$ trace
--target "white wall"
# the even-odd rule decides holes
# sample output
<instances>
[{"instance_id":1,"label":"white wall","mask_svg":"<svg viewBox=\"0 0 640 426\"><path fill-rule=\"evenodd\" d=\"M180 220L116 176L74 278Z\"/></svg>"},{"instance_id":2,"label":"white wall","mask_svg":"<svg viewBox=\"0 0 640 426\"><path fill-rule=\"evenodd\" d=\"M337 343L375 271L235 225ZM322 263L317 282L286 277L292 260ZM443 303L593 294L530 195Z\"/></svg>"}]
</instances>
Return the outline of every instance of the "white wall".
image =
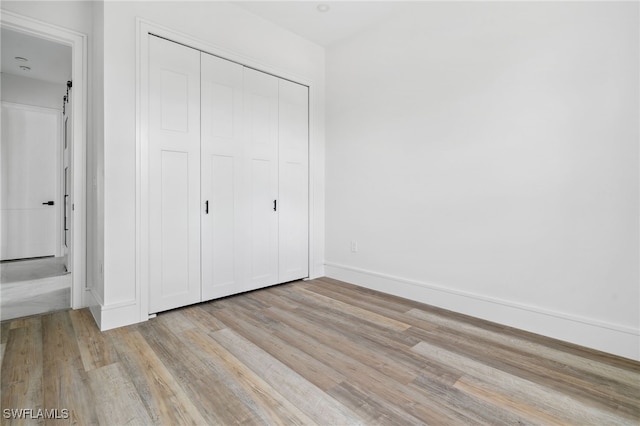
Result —
<instances>
[{"instance_id":1,"label":"white wall","mask_svg":"<svg viewBox=\"0 0 640 426\"><path fill-rule=\"evenodd\" d=\"M316 85L317 105L313 118L316 126L312 134L315 167L312 172L321 177L323 172L324 134L324 50L317 46L231 4L220 2L104 2L104 252L104 288L101 327L105 329L141 320L140 303L145 294L140 294L136 274L135 220L136 216L136 61L136 17L142 18L263 64L273 69L313 81ZM314 228L312 238L320 246L316 251L322 253L323 229L321 225ZM323 212L322 196L312 201L318 212ZM322 194L322 179L316 179L320 188L314 192ZM315 261L322 268L322 256Z\"/></svg>"},{"instance_id":2,"label":"white wall","mask_svg":"<svg viewBox=\"0 0 640 426\"><path fill-rule=\"evenodd\" d=\"M63 101L63 97L66 93L66 85L49 82L12 74L0 73L1 87L1 97L3 101L47 108L62 110Z\"/></svg>"},{"instance_id":3,"label":"white wall","mask_svg":"<svg viewBox=\"0 0 640 426\"><path fill-rule=\"evenodd\" d=\"M575 2L563 3L454 3L432 2L407 4L380 25L327 50L327 161L326 254L328 275L406 297L640 360L639 217L639 64L638 3ZM358 241L358 253L350 252L350 240Z\"/></svg>"},{"instance_id":4,"label":"white wall","mask_svg":"<svg viewBox=\"0 0 640 426\"><path fill-rule=\"evenodd\" d=\"M3 0L1 4L2 9L9 11L44 22L52 24L85 34L90 34L92 23L91 17L93 2L89 1L33 1L29 0L15 1L11 1Z\"/></svg>"}]
</instances>

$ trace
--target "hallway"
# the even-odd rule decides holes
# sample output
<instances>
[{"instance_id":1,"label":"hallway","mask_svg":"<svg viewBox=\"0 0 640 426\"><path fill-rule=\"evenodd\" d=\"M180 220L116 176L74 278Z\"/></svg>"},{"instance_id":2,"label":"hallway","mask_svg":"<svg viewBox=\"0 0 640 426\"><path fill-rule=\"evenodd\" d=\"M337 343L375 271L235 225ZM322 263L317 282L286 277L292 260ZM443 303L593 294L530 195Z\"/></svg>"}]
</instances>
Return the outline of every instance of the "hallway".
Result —
<instances>
[{"instance_id":1,"label":"hallway","mask_svg":"<svg viewBox=\"0 0 640 426\"><path fill-rule=\"evenodd\" d=\"M70 308L71 274L67 272L63 257L49 257L45 258L1 262L0 267L0 321Z\"/></svg>"}]
</instances>

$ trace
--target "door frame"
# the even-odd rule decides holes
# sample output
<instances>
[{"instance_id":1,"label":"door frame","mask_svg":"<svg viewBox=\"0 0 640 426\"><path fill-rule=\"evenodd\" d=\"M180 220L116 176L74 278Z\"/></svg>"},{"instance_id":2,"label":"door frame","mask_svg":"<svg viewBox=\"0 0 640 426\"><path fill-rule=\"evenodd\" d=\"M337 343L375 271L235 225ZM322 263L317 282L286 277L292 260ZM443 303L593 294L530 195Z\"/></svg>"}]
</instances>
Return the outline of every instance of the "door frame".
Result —
<instances>
[{"instance_id":1,"label":"door frame","mask_svg":"<svg viewBox=\"0 0 640 426\"><path fill-rule=\"evenodd\" d=\"M70 93L73 101L71 138L72 142L72 160L73 186L71 195L73 208L72 213L72 228L71 237L72 243L70 253L72 269L71 278L71 308L77 309L85 306L86 280L86 154L87 88L87 35L11 12L3 10L0 17L0 27L58 43L70 46L72 50L72 77L73 87Z\"/></svg>"},{"instance_id":2,"label":"door frame","mask_svg":"<svg viewBox=\"0 0 640 426\"><path fill-rule=\"evenodd\" d=\"M309 91L309 171L309 241L308 262L310 279L323 275L324 268L323 249L318 250L318 242L323 247L324 241L323 237L324 231L322 224L323 208L322 188L321 181L323 174L317 171L323 169L322 158L317 160L313 154L318 151L318 146L322 143L316 135L318 134L316 117L320 108L318 101L320 97L317 86L313 80L267 64L237 52L200 40L189 35L138 17L136 21L136 240L136 296L140 309L140 322L156 316L149 314L149 233L148 216L149 188L148 175L149 171L148 156L148 66L149 50L148 35L155 35L186 46L308 87Z\"/></svg>"}]
</instances>

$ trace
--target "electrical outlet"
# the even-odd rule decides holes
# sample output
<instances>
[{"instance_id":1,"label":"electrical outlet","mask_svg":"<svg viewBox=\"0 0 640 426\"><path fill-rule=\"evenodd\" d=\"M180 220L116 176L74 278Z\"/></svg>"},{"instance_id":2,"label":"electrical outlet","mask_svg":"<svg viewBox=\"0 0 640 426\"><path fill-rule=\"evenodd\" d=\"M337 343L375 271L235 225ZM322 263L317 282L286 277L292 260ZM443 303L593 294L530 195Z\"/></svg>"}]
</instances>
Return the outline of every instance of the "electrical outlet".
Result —
<instances>
[{"instance_id":1,"label":"electrical outlet","mask_svg":"<svg viewBox=\"0 0 640 426\"><path fill-rule=\"evenodd\" d=\"M351 252L356 253L358 250L358 245L357 241L353 240L351 242Z\"/></svg>"}]
</instances>

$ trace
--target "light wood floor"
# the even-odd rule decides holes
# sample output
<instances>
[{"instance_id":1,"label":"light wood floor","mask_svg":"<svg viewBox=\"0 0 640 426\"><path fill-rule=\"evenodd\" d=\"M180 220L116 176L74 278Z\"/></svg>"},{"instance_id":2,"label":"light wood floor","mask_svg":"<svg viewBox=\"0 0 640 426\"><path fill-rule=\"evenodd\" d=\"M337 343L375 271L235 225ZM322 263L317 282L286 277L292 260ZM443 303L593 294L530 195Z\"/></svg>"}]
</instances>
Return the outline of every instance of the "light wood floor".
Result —
<instances>
[{"instance_id":1,"label":"light wood floor","mask_svg":"<svg viewBox=\"0 0 640 426\"><path fill-rule=\"evenodd\" d=\"M11 283L28 281L54 277L64 275L68 273L67 269L65 265L66 261L66 257L52 257L35 258L0 262L0 283L4 284Z\"/></svg>"},{"instance_id":2,"label":"light wood floor","mask_svg":"<svg viewBox=\"0 0 640 426\"><path fill-rule=\"evenodd\" d=\"M71 275L67 271L64 257L40 258L0 262L0 321L71 308Z\"/></svg>"},{"instance_id":3,"label":"light wood floor","mask_svg":"<svg viewBox=\"0 0 640 426\"><path fill-rule=\"evenodd\" d=\"M70 419L38 423L57 424L295 424L345 425L350 424L578 424L582 425L637 424L640 416L640 363L499 326L331 280L293 283L168 312L145 323L100 333L86 310L60 312L2 323L1 408L69 409Z\"/></svg>"}]
</instances>

